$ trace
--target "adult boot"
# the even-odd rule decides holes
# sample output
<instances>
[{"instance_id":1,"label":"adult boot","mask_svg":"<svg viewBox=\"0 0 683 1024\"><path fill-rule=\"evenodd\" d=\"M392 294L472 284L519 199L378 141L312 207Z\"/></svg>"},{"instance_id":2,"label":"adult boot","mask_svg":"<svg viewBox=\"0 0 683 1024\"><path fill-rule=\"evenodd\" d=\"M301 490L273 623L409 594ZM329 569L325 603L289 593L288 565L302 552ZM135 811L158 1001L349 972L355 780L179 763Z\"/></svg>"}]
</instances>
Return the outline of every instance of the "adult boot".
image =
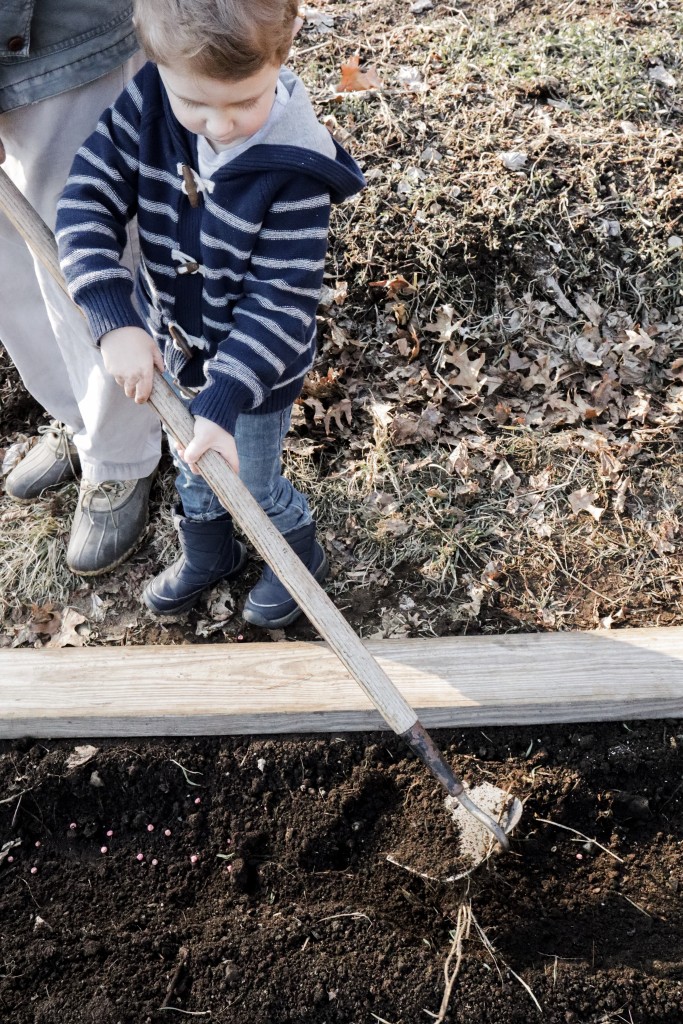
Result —
<instances>
[{"instance_id":1,"label":"adult boot","mask_svg":"<svg viewBox=\"0 0 683 1024\"><path fill-rule=\"evenodd\" d=\"M259 581L250 592L246 600L243 611L244 619L254 625L269 629L276 629L290 624L301 614L301 610L286 588L267 565ZM312 522L283 536L287 542L318 582L324 581L328 571L328 563L324 550L315 538L316 524Z\"/></svg>"},{"instance_id":2,"label":"adult boot","mask_svg":"<svg viewBox=\"0 0 683 1024\"><path fill-rule=\"evenodd\" d=\"M136 549L144 538L147 523L149 494L157 469L145 478L128 480L113 480L96 483L85 480L81 481L77 506L73 518L66 558L68 568L75 574L88 577L97 576L109 571L124 562Z\"/></svg>"},{"instance_id":3,"label":"adult boot","mask_svg":"<svg viewBox=\"0 0 683 1024\"><path fill-rule=\"evenodd\" d=\"M59 485L75 478L80 472L80 462L78 452L71 438L71 433L65 424L53 420L48 426L38 427L40 439L10 473L5 480L5 492L17 501L26 502L34 500L45 490Z\"/></svg>"},{"instance_id":4,"label":"adult boot","mask_svg":"<svg viewBox=\"0 0 683 1024\"><path fill-rule=\"evenodd\" d=\"M142 598L147 607L157 615L173 615L187 610L194 606L205 589L220 581L234 578L243 570L247 557L245 546L234 538L232 520L227 513L215 519L207 521L197 521L178 516L176 525L182 554L173 564L149 582L143 592Z\"/></svg>"}]
</instances>

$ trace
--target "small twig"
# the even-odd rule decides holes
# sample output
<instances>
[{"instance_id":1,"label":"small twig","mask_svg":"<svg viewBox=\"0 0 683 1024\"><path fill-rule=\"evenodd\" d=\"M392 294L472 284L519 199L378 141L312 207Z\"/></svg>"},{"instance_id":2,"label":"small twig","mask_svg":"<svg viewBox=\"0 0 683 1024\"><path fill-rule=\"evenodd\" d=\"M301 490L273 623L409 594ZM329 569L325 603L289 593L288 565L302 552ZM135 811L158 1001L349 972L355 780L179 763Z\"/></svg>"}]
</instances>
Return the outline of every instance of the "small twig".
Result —
<instances>
[{"instance_id":1,"label":"small twig","mask_svg":"<svg viewBox=\"0 0 683 1024\"><path fill-rule=\"evenodd\" d=\"M168 985L166 993L160 1009L172 1009L169 1004L182 973L186 966L189 955L189 949L181 946L179 949L179 955L180 959Z\"/></svg>"},{"instance_id":2,"label":"small twig","mask_svg":"<svg viewBox=\"0 0 683 1024\"><path fill-rule=\"evenodd\" d=\"M537 816L534 820L554 826L572 833L589 843L594 844L618 862L623 863L623 859L598 842L597 840L586 835L577 830L548 819L543 819Z\"/></svg>"},{"instance_id":3,"label":"small twig","mask_svg":"<svg viewBox=\"0 0 683 1024\"><path fill-rule=\"evenodd\" d=\"M361 912L345 912L347 913L342 913L324 917L320 919L318 923L345 917L358 918L364 918L371 924L373 923L371 918L367 915Z\"/></svg>"},{"instance_id":4,"label":"small twig","mask_svg":"<svg viewBox=\"0 0 683 1024\"><path fill-rule=\"evenodd\" d=\"M167 1006L160 1006L157 1011L163 1011L174 1012L192 1016L210 1016L212 1011L190 1011L175 1007Z\"/></svg>"},{"instance_id":5,"label":"small twig","mask_svg":"<svg viewBox=\"0 0 683 1024\"><path fill-rule=\"evenodd\" d=\"M438 1015L435 1018L435 1024L443 1024L447 1014L453 987L459 972L462 960L462 947L463 939L468 938L472 918L471 909L471 904L461 904L458 909L456 926L450 951L444 965L445 987ZM450 967L455 956L455 965L451 971Z\"/></svg>"},{"instance_id":6,"label":"small twig","mask_svg":"<svg viewBox=\"0 0 683 1024\"><path fill-rule=\"evenodd\" d=\"M13 828L15 824L16 820L20 807L23 797L23 793L19 795L17 805L14 811L11 823L11 828Z\"/></svg>"},{"instance_id":7,"label":"small twig","mask_svg":"<svg viewBox=\"0 0 683 1024\"><path fill-rule=\"evenodd\" d=\"M637 903L631 899L622 892L618 890L618 895L622 896L626 900L635 908L647 917L652 918L653 916Z\"/></svg>"},{"instance_id":8,"label":"small twig","mask_svg":"<svg viewBox=\"0 0 683 1024\"><path fill-rule=\"evenodd\" d=\"M179 767L182 771L184 775L186 781L188 785L198 787L202 785L192 781L189 777L190 774L202 775L203 773L185 768L184 766L177 761L173 759L169 759L171 763L172 763Z\"/></svg>"},{"instance_id":9,"label":"small twig","mask_svg":"<svg viewBox=\"0 0 683 1024\"><path fill-rule=\"evenodd\" d=\"M26 880L20 877L19 880L24 884L25 884L29 892L29 894L35 905L39 910L42 909L40 904L37 901L33 895L33 893L29 884Z\"/></svg>"},{"instance_id":10,"label":"small twig","mask_svg":"<svg viewBox=\"0 0 683 1024\"><path fill-rule=\"evenodd\" d=\"M485 946L497 967L496 951L497 952L476 919L470 909L471 919ZM500 957L502 963L509 972L522 986L528 993L540 1013L543 1013L542 1008L528 984L512 969L502 957Z\"/></svg>"},{"instance_id":11,"label":"small twig","mask_svg":"<svg viewBox=\"0 0 683 1024\"><path fill-rule=\"evenodd\" d=\"M0 799L0 805L7 803L11 803L15 799L23 797L24 794L31 790L25 790L16 795L16 793L8 797Z\"/></svg>"},{"instance_id":12,"label":"small twig","mask_svg":"<svg viewBox=\"0 0 683 1024\"><path fill-rule=\"evenodd\" d=\"M335 40L327 39L317 44L301 49L293 49L292 54L293 58L297 59L305 54L313 52L328 46L328 45Z\"/></svg>"},{"instance_id":13,"label":"small twig","mask_svg":"<svg viewBox=\"0 0 683 1024\"><path fill-rule=\"evenodd\" d=\"M488 859L488 856L483 858L468 869L458 874L445 877L438 877L422 872L403 863L398 861L392 854L386 855L386 861L407 872L425 880L445 884L450 884L468 877L473 874L484 861Z\"/></svg>"}]
</instances>

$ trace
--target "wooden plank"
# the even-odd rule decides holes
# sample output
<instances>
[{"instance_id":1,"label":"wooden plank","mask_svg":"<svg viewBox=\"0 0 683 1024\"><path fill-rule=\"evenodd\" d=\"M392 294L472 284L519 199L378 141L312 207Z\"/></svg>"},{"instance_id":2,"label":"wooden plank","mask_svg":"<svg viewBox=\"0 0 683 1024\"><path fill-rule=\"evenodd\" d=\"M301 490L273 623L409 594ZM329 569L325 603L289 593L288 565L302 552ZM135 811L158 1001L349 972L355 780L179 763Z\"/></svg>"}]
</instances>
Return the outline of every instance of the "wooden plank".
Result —
<instances>
[{"instance_id":1,"label":"wooden plank","mask_svg":"<svg viewBox=\"0 0 683 1024\"><path fill-rule=\"evenodd\" d=\"M270 643L0 651L0 737L50 737L256 734L383 729L387 727L366 696L324 643ZM683 717L683 627L592 632L372 641L367 646L428 728Z\"/></svg>"}]
</instances>

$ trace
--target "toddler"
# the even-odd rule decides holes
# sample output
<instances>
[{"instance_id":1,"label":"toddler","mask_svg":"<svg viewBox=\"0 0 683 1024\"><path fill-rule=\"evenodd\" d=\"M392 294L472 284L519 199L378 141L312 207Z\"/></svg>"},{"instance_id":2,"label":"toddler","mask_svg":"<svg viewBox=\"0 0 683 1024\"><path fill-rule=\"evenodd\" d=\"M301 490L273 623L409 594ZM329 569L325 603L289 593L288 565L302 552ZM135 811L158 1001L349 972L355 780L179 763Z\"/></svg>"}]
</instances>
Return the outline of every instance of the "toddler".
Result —
<instances>
[{"instance_id":1,"label":"toddler","mask_svg":"<svg viewBox=\"0 0 683 1024\"><path fill-rule=\"evenodd\" d=\"M135 0L135 24L148 61L104 116L77 154L58 209L57 236L62 267L71 295L83 310L109 373L138 404L150 397L154 366L163 372L195 416L194 438L183 451L171 444L178 472L176 518L182 556L145 586L143 600L155 614L176 614L193 606L207 586L237 576L246 562L245 546L234 537L231 519L196 470L196 462L208 448L221 453L316 579L324 579L328 566L306 498L281 474L281 455L292 407L316 355L316 315L326 254L330 205L354 194L365 185L360 169L317 120L302 81L283 65L299 23L296 0ZM245 601L244 618L271 630L291 623L301 612L283 585L267 567ZM120 261L129 220L137 215L141 256L135 283Z\"/></svg>"}]
</instances>

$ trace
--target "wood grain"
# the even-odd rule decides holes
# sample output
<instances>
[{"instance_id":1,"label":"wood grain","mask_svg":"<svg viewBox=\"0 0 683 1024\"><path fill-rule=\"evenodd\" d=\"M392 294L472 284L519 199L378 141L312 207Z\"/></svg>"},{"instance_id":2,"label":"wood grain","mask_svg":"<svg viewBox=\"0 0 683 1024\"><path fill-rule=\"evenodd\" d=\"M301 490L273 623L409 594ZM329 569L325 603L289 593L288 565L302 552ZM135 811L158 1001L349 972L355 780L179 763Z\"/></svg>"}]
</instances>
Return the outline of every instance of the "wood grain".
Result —
<instances>
[{"instance_id":1,"label":"wood grain","mask_svg":"<svg viewBox=\"0 0 683 1024\"><path fill-rule=\"evenodd\" d=\"M349 731L386 728L382 718L327 646L320 643L270 643L0 651L0 737L51 737L252 734ZM672 628L416 640L386 640L369 642L367 648L428 728L683 717L683 627Z\"/></svg>"}]
</instances>

